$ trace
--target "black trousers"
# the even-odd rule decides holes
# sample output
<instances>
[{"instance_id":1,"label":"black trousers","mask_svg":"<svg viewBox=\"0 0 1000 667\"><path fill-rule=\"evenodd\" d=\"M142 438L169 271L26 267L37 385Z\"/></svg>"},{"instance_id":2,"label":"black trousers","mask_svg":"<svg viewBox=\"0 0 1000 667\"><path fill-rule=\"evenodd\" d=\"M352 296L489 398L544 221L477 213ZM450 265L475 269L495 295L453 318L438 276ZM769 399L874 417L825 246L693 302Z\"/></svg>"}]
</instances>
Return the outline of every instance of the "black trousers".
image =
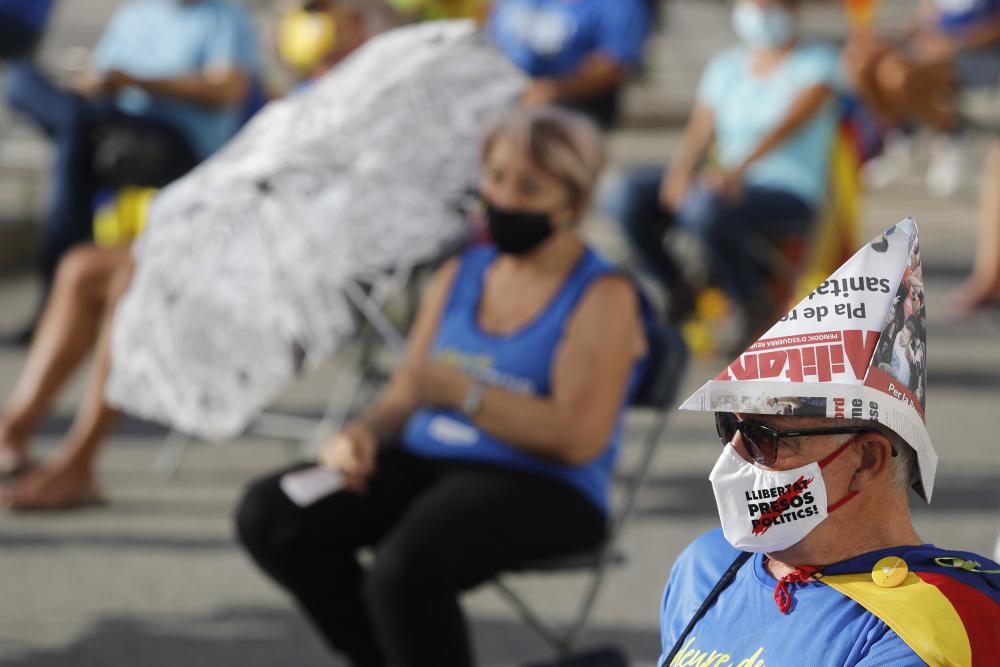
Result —
<instances>
[{"instance_id":1,"label":"black trousers","mask_svg":"<svg viewBox=\"0 0 1000 667\"><path fill-rule=\"evenodd\" d=\"M393 447L380 451L376 470L365 495L341 490L303 509L288 500L278 483L285 470L252 482L237 509L236 520L240 541L259 566L291 594L328 643L357 666L442 667L474 665L466 625L458 601L459 593L533 560L559 556L598 546L605 534L606 518L590 501L566 484L543 477L484 465L459 464L422 458ZM375 560L367 572L356 559L359 547L374 546Z\"/></svg>"}]
</instances>

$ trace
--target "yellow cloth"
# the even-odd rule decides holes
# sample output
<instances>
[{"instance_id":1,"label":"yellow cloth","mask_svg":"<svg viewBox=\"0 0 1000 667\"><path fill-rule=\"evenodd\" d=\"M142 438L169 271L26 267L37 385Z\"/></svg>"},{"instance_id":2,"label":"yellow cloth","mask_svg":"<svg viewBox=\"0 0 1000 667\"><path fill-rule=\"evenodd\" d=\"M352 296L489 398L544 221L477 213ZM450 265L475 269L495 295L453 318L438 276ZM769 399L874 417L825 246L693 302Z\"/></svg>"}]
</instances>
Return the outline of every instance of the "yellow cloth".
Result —
<instances>
[{"instance_id":1,"label":"yellow cloth","mask_svg":"<svg viewBox=\"0 0 1000 667\"><path fill-rule=\"evenodd\" d=\"M797 302L809 295L815 287L829 276L851 257L859 243L862 190L859 175L859 166L852 139L848 131L841 128L837 134L833 145L829 169L830 188L819 226L811 237L809 254L797 283L794 302Z\"/></svg>"},{"instance_id":2,"label":"yellow cloth","mask_svg":"<svg viewBox=\"0 0 1000 667\"><path fill-rule=\"evenodd\" d=\"M391 5L398 10L404 12L420 12L420 16L425 20L470 18L479 20L484 19L488 15L492 0L389 0Z\"/></svg>"},{"instance_id":3,"label":"yellow cloth","mask_svg":"<svg viewBox=\"0 0 1000 667\"><path fill-rule=\"evenodd\" d=\"M933 667L965 667L973 664L971 645L962 620L949 600L937 587L927 584L911 571L900 586L886 588L877 586L869 573L823 576L820 580L853 600L882 620L906 642L920 658Z\"/></svg>"},{"instance_id":4,"label":"yellow cloth","mask_svg":"<svg viewBox=\"0 0 1000 667\"><path fill-rule=\"evenodd\" d=\"M326 12L311 12L301 9L288 11L282 18L279 26L278 43L279 56L285 64L302 72L310 72L320 64L333 50L337 41L337 26L334 17Z\"/></svg>"},{"instance_id":5,"label":"yellow cloth","mask_svg":"<svg viewBox=\"0 0 1000 667\"><path fill-rule=\"evenodd\" d=\"M146 222L148 206L158 189L152 188L124 187L113 198L97 210L94 220L93 233L95 244L99 247L106 248L130 242L140 234Z\"/></svg>"}]
</instances>

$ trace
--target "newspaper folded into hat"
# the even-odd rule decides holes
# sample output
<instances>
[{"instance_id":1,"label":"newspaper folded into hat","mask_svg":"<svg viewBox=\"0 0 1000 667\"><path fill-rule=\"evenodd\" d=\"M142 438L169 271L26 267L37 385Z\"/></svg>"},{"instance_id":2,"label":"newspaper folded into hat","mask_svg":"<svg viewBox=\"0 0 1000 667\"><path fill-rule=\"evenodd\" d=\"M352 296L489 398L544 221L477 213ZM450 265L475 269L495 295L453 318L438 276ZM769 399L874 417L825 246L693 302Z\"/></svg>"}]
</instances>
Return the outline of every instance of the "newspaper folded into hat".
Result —
<instances>
[{"instance_id":1,"label":"newspaper folded into hat","mask_svg":"<svg viewBox=\"0 0 1000 667\"><path fill-rule=\"evenodd\" d=\"M685 401L679 409L737 413L836 417L875 420L897 434L916 451L921 481L914 488L929 503L938 459L926 427L926 314L917 225L908 217L866 245L726 368Z\"/></svg>"}]
</instances>

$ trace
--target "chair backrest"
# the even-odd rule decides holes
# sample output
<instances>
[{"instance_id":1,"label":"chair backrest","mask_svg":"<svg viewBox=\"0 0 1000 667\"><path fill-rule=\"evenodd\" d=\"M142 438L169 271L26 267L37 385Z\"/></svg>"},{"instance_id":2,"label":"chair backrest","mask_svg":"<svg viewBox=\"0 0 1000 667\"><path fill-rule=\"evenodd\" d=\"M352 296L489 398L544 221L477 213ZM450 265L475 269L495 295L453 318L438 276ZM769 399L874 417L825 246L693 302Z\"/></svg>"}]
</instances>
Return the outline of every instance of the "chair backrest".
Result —
<instances>
[{"instance_id":1,"label":"chair backrest","mask_svg":"<svg viewBox=\"0 0 1000 667\"><path fill-rule=\"evenodd\" d=\"M631 402L631 406L637 408L668 409L675 399L687 367L689 356L687 344L678 329L670 324L658 324L648 327L646 332L649 351L647 366L641 382Z\"/></svg>"},{"instance_id":2,"label":"chair backrest","mask_svg":"<svg viewBox=\"0 0 1000 667\"><path fill-rule=\"evenodd\" d=\"M646 328L649 348L649 356L644 377L631 402L631 408L655 410L659 413L644 440L638 460L624 485L618 510L614 515L611 533L605 547L606 556L611 554L619 535L633 513L638 493L648 476L654 455L665 428L669 412L675 409L673 405L685 375L689 359L687 344L678 329L669 324L657 324Z\"/></svg>"}]
</instances>

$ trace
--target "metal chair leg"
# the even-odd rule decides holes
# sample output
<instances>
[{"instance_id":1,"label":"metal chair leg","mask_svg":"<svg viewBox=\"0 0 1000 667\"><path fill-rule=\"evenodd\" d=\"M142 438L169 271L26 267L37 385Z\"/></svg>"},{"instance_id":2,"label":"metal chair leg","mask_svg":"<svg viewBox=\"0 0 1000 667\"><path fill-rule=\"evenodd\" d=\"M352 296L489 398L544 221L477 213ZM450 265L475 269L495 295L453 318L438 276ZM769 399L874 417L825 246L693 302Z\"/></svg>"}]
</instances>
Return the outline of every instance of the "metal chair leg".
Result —
<instances>
[{"instance_id":1,"label":"metal chair leg","mask_svg":"<svg viewBox=\"0 0 1000 667\"><path fill-rule=\"evenodd\" d=\"M164 480L171 480L176 478L187 450L193 439L187 434L174 430L167 437L165 441L161 446L153 463L153 471Z\"/></svg>"},{"instance_id":2,"label":"metal chair leg","mask_svg":"<svg viewBox=\"0 0 1000 667\"><path fill-rule=\"evenodd\" d=\"M493 582L499 592L515 610L524 622L555 650L559 657L566 657L571 654L571 648L564 637L554 630L509 587L502 580L498 579Z\"/></svg>"}]
</instances>

